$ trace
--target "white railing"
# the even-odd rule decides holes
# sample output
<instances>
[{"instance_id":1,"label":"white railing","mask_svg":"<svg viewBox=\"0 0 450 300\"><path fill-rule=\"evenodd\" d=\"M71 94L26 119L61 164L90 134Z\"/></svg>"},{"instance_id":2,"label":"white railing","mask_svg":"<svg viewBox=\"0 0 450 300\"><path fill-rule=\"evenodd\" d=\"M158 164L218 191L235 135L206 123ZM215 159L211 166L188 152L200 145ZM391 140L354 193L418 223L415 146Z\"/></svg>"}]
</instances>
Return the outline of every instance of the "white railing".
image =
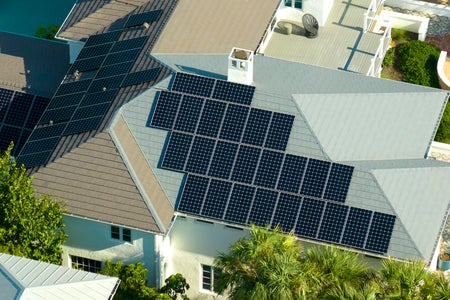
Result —
<instances>
[{"instance_id":1,"label":"white railing","mask_svg":"<svg viewBox=\"0 0 450 300\"><path fill-rule=\"evenodd\" d=\"M377 18L377 13L380 7L384 2L386 0L372 0L370 3L366 13L364 13L364 32L369 31L374 22Z\"/></svg>"},{"instance_id":2,"label":"white railing","mask_svg":"<svg viewBox=\"0 0 450 300\"><path fill-rule=\"evenodd\" d=\"M381 71L382 62L391 42L391 26L389 22L387 22L387 25L385 30L382 36L381 36L379 45L375 54L373 58L371 58L371 64L368 71L366 75L374 77L380 77Z\"/></svg>"}]
</instances>

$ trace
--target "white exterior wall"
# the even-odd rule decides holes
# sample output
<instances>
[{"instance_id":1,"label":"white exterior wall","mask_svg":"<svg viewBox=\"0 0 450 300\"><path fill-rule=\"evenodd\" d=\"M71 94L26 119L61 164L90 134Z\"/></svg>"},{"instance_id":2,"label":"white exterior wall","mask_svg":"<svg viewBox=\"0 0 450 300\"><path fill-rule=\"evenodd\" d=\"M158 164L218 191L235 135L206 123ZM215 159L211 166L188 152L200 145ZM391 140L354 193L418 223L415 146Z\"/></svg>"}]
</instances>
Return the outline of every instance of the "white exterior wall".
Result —
<instances>
[{"instance_id":1,"label":"white exterior wall","mask_svg":"<svg viewBox=\"0 0 450 300\"><path fill-rule=\"evenodd\" d=\"M111 224L103 223L81 218L64 215L64 221L66 225L65 230L69 237L63 247L63 265L68 265L70 255L78 256L100 261L104 262L109 259L114 262L121 261L126 264L131 263L142 262L148 270L148 282L149 286L157 286L157 276L159 269L157 255L157 250L155 247L157 237L150 233L138 230L131 229L132 243L122 241L111 238Z\"/></svg>"},{"instance_id":2,"label":"white exterior wall","mask_svg":"<svg viewBox=\"0 0 450 300\"><path fill-rule=\"evenodd\" d=\"M334 4L334 0L323 0L319 1L315 0L303 0L302 9L303 12L306 13L313 15L317 20L320 26L326 25L325 24L329 15ZM319 29L319 36L320 34L320 27ZM363 17L362 14L361 17Z\"/></svg>"},{"instance_id":3,"label":"white exterior wall","mask_svg":"<svg viewBox=\"0 0 450 300\"><path fill-rule=\"evenodd\" d=\"M239 238L246 235L248 231L227 227L222 224L208 223L189 218L185 218L178 216L170 232L171 252L171 258L170 265L166 267L167 276L171 274L180 273L185 277L190 286L187 294L190 299L225 299L219 296L213 293L201 289L201 264L210 265L214 265L214 260L219 252L226 252L229 246L236 242Z\"/></svg>"}]
</instances>

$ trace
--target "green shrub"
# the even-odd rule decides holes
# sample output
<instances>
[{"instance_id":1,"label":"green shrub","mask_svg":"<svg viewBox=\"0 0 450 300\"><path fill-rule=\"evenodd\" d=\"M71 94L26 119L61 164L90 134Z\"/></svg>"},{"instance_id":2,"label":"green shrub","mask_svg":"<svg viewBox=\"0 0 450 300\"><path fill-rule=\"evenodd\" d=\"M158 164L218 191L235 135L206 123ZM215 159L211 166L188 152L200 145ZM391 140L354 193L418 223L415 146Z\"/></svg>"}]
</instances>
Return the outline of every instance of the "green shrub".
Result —
<instances>
[{"instance_id":1,"label":"green shrub","mask_svg":"<svg viewBox=\"0 0 450 300\"><path fill-rule=\"evenodd\" d=\"M386 53L382 63L382 67L389 67L393 66L395 59L395 48L393 47L389 49L388 50Z\"/></svg>"},{"instance_id":2,"label":"green shrub","mask_svg":"<svg viewBox=\"0 0 450 300\"><path fill-rule=\"evenodd\" d=\"M399 63L399 69L403 72L405 81L416 84L427 86L439 87L439 85L436 67L440 53L440 50L434 45L421 41L415 40L403 44L398 47Z\"/></svg>"},{"instance_id":3,"label":"green shrub","mask_svg":"<svg viewBox=\"0 0 450 300\"><path fill-rule=\"evenodd\" d=\"M436 141L444 143L450 143L450 103L447 103L447 105L442 117L440 124L435 137L435 141Z\"/></svg>"}]
</instances>

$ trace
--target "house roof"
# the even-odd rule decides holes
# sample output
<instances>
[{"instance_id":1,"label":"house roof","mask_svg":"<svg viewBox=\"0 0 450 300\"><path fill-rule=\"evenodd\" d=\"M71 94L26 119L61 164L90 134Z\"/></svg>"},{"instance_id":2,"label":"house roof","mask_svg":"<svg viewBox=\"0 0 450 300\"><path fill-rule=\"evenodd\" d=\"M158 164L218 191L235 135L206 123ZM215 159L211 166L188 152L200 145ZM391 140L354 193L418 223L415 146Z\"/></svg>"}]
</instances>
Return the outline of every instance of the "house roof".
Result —
<instances>
[{"instance_id":1,"label":"house roof","mask_svg":"<svg viewBox=\"0 0 450 300\"><path fill-rule=\"evenodd\" d=\"M69 46L65 43L25 36L4 32L0 32L0 88L3 88L48 98L52 96L63 78L69 64Z\"/></svg>"},{"instance_id":2,"label":"house roof","mask_svg":"<svg viewBox=\"0 0 450 300\"><path fill-rule=\"evenodd\" d=\"M233 0L228 1L214 0L200 0L196 1L180 0L177 6L155 45L151 52L156 53L229 53L230 49L234 46L246 49L256 50L279 2L278 0L251 0L247 1Z\"/></svg>"},{"instance_id":3,"label":"house roof","mask_svg":"<svg viewBox=\"0 0 450 300\"><path fill-rule=\"evenodd\" d=\"M2 292L2 296L6 299L22 300L31 299L111 299L115 292L120 281L118 278L106 276L38 261L6 254L0 253L0 285Z\"/></svg>"}]
</instances>

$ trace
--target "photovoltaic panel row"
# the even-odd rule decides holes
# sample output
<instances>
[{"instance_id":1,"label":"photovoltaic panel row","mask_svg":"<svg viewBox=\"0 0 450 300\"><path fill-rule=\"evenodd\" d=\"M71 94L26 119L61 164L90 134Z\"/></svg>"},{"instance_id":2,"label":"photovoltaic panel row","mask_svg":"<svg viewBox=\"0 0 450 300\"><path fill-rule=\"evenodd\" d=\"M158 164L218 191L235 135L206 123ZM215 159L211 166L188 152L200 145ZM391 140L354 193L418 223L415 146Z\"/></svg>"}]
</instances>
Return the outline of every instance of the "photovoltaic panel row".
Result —
<instances>
[{"instance_id":1,"label":"photovoltaic panel row","mask_svg":"<svg viewBox=\"0 0 450 300\"><path fill-rule=\"evenodd\" d=\"M124 27L126 28L128 27L139 26L146 22L148 23L156 21L162 13L162 9L157 9L159 10L155 10L148 12L132 15L129 17Z\"/></svg>"},{"instance_id":2,"label":"photovoltaic panel row","mask_svg":"<svg viewBox=\"0 0 450 300\"><path fill-rule=\"evenodd\" d=\"M12 100L9 105L7 114L4 119L4 123L11 125L22 127L25 125L28 116L34 99L34 95L21 93L17 91L12 98Z\"/></svg>"},{"instance_id":3,"label":"photovoltaic panel row","mask_svg":"<svg viewBox=\"0 0 450 300\"><path fill-rule=\"evenodd\" d=\"M148 70L140 71L132 73L128 73L122 83L121 87L140 84L141 83L154 81L158 76L161 70L160 66L157 68L153 68Z\"/></svg>"},{"instance_id":4,"label":"photovoltaic panel row","mask_svg":"<svg viewBox=\"0 0 450 300\"><path fill-rule=\"evenodd\" d=\"M61 84L58 89L55 95L55 96L59 96L63 95L76 93L85 92L87 91L92 81L91 79L86 79L88 80L82 80Z\"/></svg>"},{"instance_id":5,"label":"photovoltaic panel row","mask_svg":"<svg viewBox=\"0 0 450 300\"><path fill-rule=\"evenodd\" d=\"M171 90L189 94L194 95L205 97L209 97L212 95L212 91L215 83L215 79L201 76L177 72L174 81L171 87Z\"/></svg>"},{"instance_id":6,"label":"photovoltaic panel row","mask_svg":"<svg viewBox=\"0 0 450 300\"><path fill-rule=\"evenodd\" d=\"M127 61L135 61L137 57L141 50L140 48L135 48L137 49L132 49L119 52L109 53L111 54L107 55L103 62L102 66L104 66L121 63Z\"/></svg>"},{"instance_id":7,"label":"photovoltaic panel row","mask_svg":"<svg viewBox=\"0 0 450 300\"><path fill-rule=\"evenodd\" d=\"M0 122L2 122L4 118L4 115L5 117L7 112L9 104L11 103L14 92L14 91L1 88L0 89Z\"/></svg>"},{"instance_id":8,"label":"photovoltaic panel row","mask_svg":"<svg viewBox=\"0 0 450 300\"><path fill-rule=\"evenodd\" d=\"M62 135L69 135L76 134L93 130L96 130L99 126L102 121L104 116L103 115L101 116L72 120L68 123L66 128Z\"/></svg>"},{"instance_id":9,"label":"photovoltaic panel row","mask_svg":"<svg viewBox=\"0 0 450 300\"><path fill-rule=\"evenodd\" d=\"M103 55L104 56L100 56L83 59L77 60L73 63L71 68L69 72L73 74L75 71L84 72L99 69L107 56Z\"/></svg>"},{"instance_id":10,"label":"photovoltaic panel row","mask_svg":"<svg viewBox=\"0 0 450 300\"><path fill-rule=\"evenodd\" d=\"M147 36L141 36L143 37L139 37L125 40L117 41L114 45L111 50L111 53L120 52L121 52L132 49L141 49L144 45L148 38Z\"/></svg>"},{"instance_id":11,"label":"photovoltaic panel row","mask_svg":"<svg viewBox=\"0 0 450 300\"><path fill-rule=\"evenodd\" d=\"M222 100L233 102L241 104L250 105L252 101L255 89L255 87L253 86L232 82L221 80L217 80L214 88L214 92L212 98Z\"/></svg>"},{"instance_id":12,"label":"photovoltaic panel row","mask_svg":"<svg viewBox=\"0 0 450 300\"><path fill-rule=\"evenodd\" d=\"M116 75L124 74L128 73L130 69L133 64L133 61L129 61L121 63L102 67L98 70L98 71L95 77L96 79L113 76Z\"/></svg>"},{"instance_id":13,"label":"photovoltaic panel row","mask_svg":"<svg viewBox=\"0 0 450 300\"><path fill-rule=\"evenodd\" d=\"M4 126L0 126L0 136L2 137L0 140L0 151L2 152L8 148L11 142L13 142L16 148L18 144L19 143L22 132L21 128L14 127L6 125L2 125Z\"/></svg>"},{"instance_id":14,"label":"photovoltaic panel row","mask_svg":"<svg viewBox=\"0 0 450 300\"><path fill-rule=\"evenodd\" d=\"M125 77L125 74L121 74L115 76L107 77L93 80L87 92L90 93L94 93L104 91L119 89Z\"/></svg>"},{"instance_id":15,"label":"photovoltaic panel row","mask_svg":"<svg viewBox=\"0 0 450 300\"><path fill-rule=\"evenodd\" d=\"M104 56L108 54L110 50L114 43L112 43L114 42L96 45L89 47L83 47L77 57L78 60L90 58L100 56Z\"/></svg>"},{"instance_id":16,"label":"photovoltaic panel row","mask_svg":"<svg viewBox=\"0 0 450 300\"><path fill-rule=\"evenodd\" d=\"M345 245L373 252L382 253L387 252L395 221L395 216L380 213L333 203L296 196L206 177L195 176L190 174L187 178L177 210L183 212L204 217L225 221L242 225L256 224L260 226L268 225L272 227L278 226L285 232L293 231L299 236Z\"/></svg>"},{"instance_id":17,"label":"photovoltaic panel row","mask_svg":"<svg viewBox=\"0 0 450 300\"><path fill-rule=\"evenodd\" d=\"M84 46L84 47L88 47L116 41L120 36L122 32L122 30L116 30L118 31L113 31L105 33L95 35L91 35L87 40Z\"/></svg>"},{"instance_id":18,"label":"photovoltaic panel row","mask_svg":"<svg viewBox=\"0 0 450 300\"><path fill-rule=\"evenodd\" d=\"M198 174L279 190L301 195L342 202L345 200L350 180L341 183L339 198L326 197L322 196L330 193L337 187L330 175L330 169L346 169L350 167L319 160L292 155L261 148L237 144L214 139L177 132L172 132L169 140L161 166L173 170Z\"/></svg>"}]
</instances>

